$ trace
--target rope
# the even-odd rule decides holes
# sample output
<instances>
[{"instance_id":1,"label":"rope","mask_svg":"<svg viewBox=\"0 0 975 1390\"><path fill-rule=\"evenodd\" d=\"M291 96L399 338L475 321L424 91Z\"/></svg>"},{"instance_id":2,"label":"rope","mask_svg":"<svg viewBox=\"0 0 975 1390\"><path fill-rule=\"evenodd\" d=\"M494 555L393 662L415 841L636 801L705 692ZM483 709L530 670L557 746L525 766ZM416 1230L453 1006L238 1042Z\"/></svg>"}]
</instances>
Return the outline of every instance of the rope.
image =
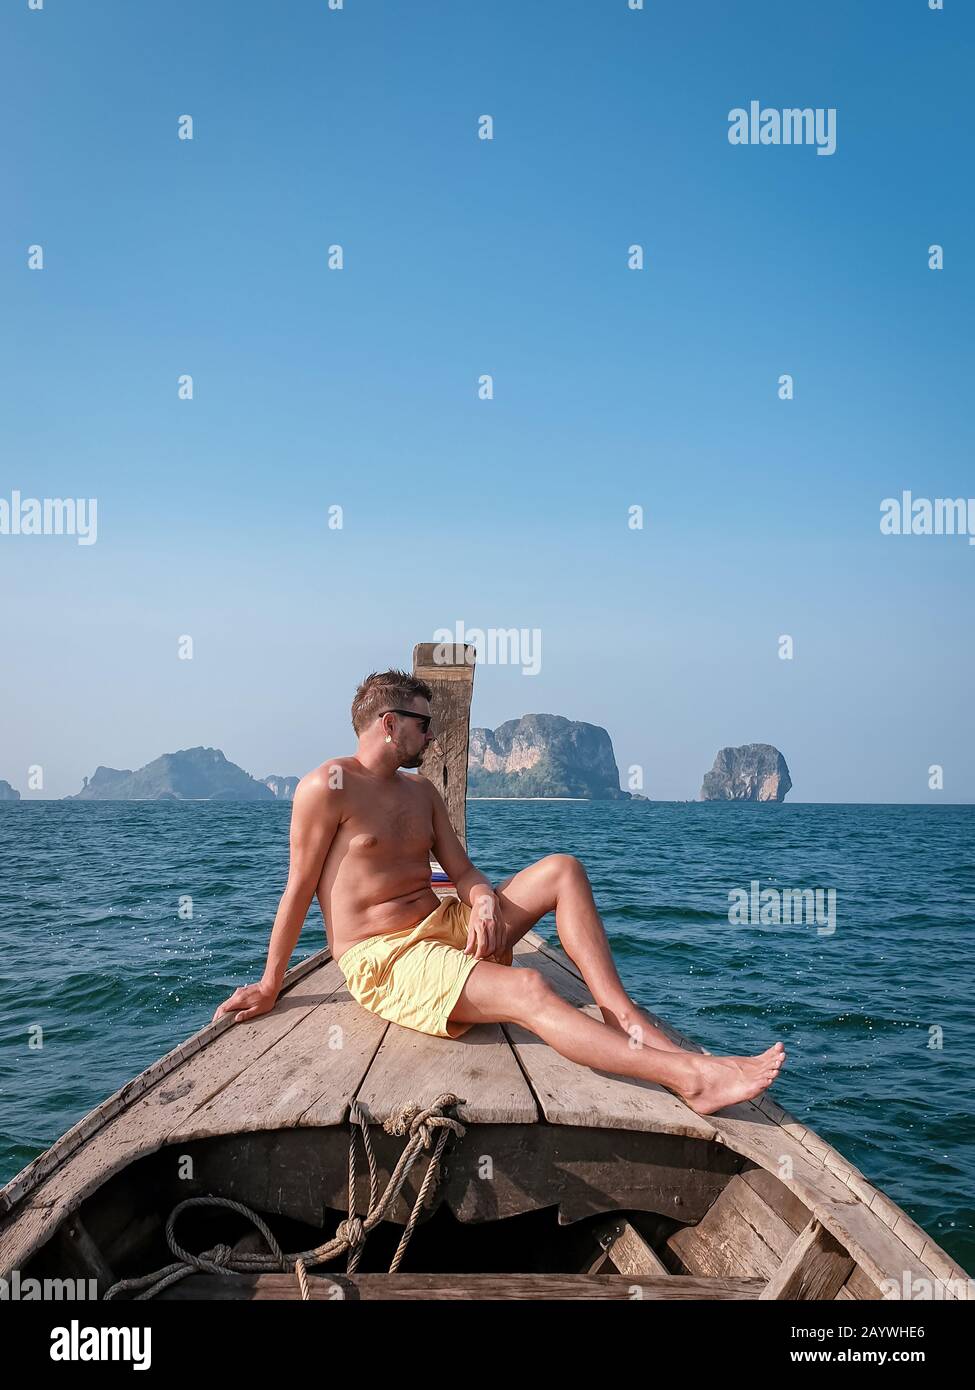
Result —
<instances>
[{"instance_id":1,"label":"rope","mask_svg":"<svg viewBox=\"0 0 975 1390\"><path fill-rule=\"evenodd\" d=\"M303 1301L311 1298L307 1270L331 1260L348 1250L347 1273L357 1270L367 1236L396 1201L412 1167L424 1149L429 1151L435 1130L439 1132L435 1148L388 1272L398 1271L428 1193L437 1183L442 1153L451 1132L463 1137L466 1129L458 1120L441 1112L463 1102L451 1093L443 1093L427 1108L409 1102L385 1121L382 1128L391 1135L410 1135L383 1194L379 1196L379 1176L367 1119L357 1101L351 1101L348 1194L348 1217L340 1222L332 1239L312 1249L294 1254L284 1254L266 1223L245 1205L230 1199L212 1196L188 1198L175 1205L166 1223L166 1240L176 1261L150 1274L118 1281L105 1292L105 1301L136 1289L135 1300L148 1300L193 1272L244 1274L279 1271L294 1271ZM260 1233L271 1252L235 1252L227 1244L218 1244L196 1256L179 1245L174 1234L175 1221L182 1211L199 1206L221 1206L248 1218ZM361 1131L369 1169L369 1204L365 1220L356 1215L356 1125Z\"/></svg>"}]
</instances>

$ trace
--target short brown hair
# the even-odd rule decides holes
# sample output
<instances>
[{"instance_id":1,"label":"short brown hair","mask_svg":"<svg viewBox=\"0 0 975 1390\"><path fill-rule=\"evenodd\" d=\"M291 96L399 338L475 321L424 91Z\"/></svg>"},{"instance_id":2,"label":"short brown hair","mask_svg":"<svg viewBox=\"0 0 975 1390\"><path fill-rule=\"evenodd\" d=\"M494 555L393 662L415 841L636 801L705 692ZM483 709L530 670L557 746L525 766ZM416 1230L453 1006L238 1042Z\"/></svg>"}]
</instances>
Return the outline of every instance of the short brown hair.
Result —
<instances>
[{"instance_id":1,"label":"short brown hair","mask_svg":"<svg viewBox=\"0 0 975 1390\"><path fill-rule=\"evenodd\" d=\"M380 713L396 706L402 707L417 696L432 700L432 690L426 682L402 670L391 669L383 672L374 672L367 676L356 691L351 710L353 729L359 736Z\"/></svg>"}]
</instances>

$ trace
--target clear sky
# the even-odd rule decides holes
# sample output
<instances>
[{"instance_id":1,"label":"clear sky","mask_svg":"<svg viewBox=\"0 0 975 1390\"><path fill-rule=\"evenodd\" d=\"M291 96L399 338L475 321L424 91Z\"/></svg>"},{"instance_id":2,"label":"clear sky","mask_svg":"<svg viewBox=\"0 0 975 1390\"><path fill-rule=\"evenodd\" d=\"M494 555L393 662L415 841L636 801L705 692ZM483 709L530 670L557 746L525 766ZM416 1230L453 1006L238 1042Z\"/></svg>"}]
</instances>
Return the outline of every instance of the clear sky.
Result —
<instances>
[{"instance_id":1,"label":"clear sky","mask_svg":"<svg viewBox=\"0 0 975 1390\"><path fill-rule=\"evenodd\" d=\"M882 498L973 496L973 11L963 0L819 0L814 4L596 0L349 0L336 12L324 1L162 0L7 0L0 18L3 216L0 220L0 497L97 497L97 540L0 534L0 774L27 796L74 793L98 764L134 768L173 748L213 744L255 775L296 774L354 746L348 711L356 683L372 669L409 664L413 645L446 626L539 630L541 671L485 664L476 673L473 722L491 727L529 712L554 712L607 727L621 768L642 764L651 797L695 797L719 746L767 740L785 752L798 801L972 801L975 789L972 723L974 549L964 536L882 536ZM755 100L768 108L836 108L836 147L729 144L729 111ZM44 767L44 792L27 792L28 766ZM928 246L944 245L944 270L929 270ZM930 765L944 767L944 790L928 790ZM627 268L632 244L644 246L645 269ZM481 116L494 117L494 140L477 138ZM343 247L344 269L327 268L331 245ZM43 247L43 270L28 269L29 247ZM784 373L794 376L794 400L778 398ZM477 398L482 375L493 377L494 400ZM193 376L193 400L178 399L181 375ZM193 660L179 660L180 636L193 637ZM794 659L779 659L781 635L793 637Z\"/></svg>"}]
</instances>

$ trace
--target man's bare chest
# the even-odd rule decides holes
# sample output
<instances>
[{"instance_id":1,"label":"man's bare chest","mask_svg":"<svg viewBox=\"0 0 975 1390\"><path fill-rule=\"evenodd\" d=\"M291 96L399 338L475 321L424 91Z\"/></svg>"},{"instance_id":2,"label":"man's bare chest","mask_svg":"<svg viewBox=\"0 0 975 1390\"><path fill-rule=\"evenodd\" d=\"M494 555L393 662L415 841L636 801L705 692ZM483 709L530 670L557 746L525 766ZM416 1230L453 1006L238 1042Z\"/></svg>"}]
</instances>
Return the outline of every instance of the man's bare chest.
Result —
<instances>
[{"instance_id":1,"label":"man's bare chest","mask_svg":"<svg viewBox=\"0 0 975 1390\"><path fill-rule=\"evenodd\" d=\"M345 828L349 853L378 859L385 855L400 857L406 854L423 854L431 850L433 835L432 810L427 800L417 793L395 795L386 794L362 799L353 807Z\"/></svg>"}]
</instances>

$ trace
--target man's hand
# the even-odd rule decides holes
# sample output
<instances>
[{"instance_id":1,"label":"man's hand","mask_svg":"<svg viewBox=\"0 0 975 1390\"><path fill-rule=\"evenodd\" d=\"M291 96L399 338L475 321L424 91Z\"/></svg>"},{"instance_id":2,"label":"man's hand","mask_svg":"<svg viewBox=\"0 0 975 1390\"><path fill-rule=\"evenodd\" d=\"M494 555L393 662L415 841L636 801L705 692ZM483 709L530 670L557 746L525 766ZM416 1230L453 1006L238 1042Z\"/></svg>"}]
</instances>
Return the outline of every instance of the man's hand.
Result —
<instances>
[{"instance_id":1,"label":"man's hand","mask_svg":"<svg viewBox=\"0 0 975 1390\"><path fill-rule=\"evenodd\" d=\"M237 988L230 997L217 1008L211 1021L215 1021L222 1016L235 1011L234 1022L241 1022L268 1013L274 1008L279 993L260 983Z\"/></svg>"},{"instance_id":2,"label":"man's hand","mask_svg":"<svg viewBox=\"0 0 975 1390\"><path fill-rule=\"evenodd\" d=\"M464 950L464 954L473 954L475 959L492 959L505 948L505 927L498 898L493 891L483 890L472 897L472 907L468 928L468 938Z\"/></svg>"}]
</instances>

